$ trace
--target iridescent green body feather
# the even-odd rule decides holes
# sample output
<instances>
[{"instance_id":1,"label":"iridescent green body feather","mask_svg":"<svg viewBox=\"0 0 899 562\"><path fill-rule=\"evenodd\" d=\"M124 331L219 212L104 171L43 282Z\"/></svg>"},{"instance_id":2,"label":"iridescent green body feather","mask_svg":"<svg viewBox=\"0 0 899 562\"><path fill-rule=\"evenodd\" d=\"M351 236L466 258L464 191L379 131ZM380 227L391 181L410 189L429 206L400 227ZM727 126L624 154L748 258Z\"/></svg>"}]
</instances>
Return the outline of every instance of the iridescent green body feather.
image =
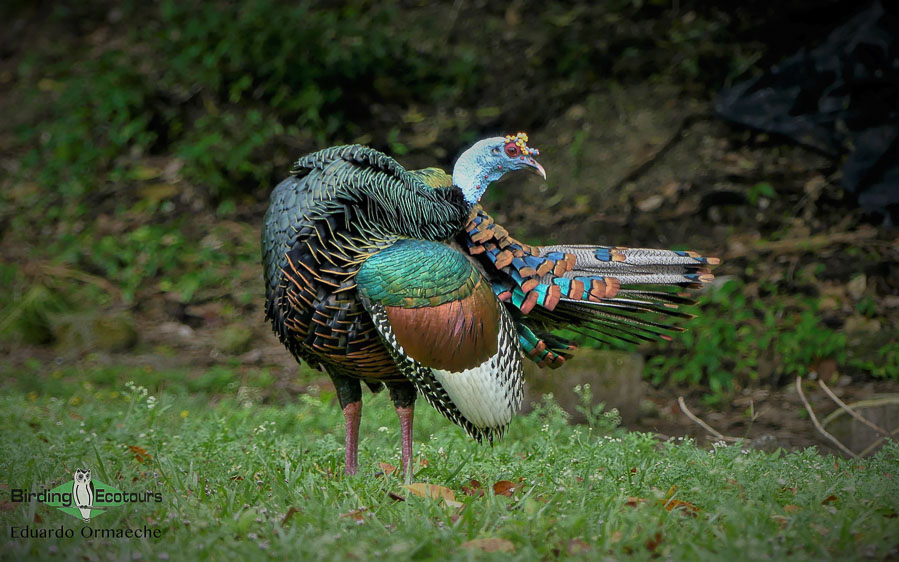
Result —
<instances>
[{"instance_id":1,"label":"iridescent green body feather","mask_svg":"<svg viewBox=\"0 0 899 562\"><path fill-rule=\"evenodd\" d=\"M409 239L404 239L370 257L357 272L356 279L360 293L366 298L386 306L398 306L406 308L441 305L451 301L458 301L469 297L482 276L462 254L445 244Z\"/></svg>"}]
</instances>

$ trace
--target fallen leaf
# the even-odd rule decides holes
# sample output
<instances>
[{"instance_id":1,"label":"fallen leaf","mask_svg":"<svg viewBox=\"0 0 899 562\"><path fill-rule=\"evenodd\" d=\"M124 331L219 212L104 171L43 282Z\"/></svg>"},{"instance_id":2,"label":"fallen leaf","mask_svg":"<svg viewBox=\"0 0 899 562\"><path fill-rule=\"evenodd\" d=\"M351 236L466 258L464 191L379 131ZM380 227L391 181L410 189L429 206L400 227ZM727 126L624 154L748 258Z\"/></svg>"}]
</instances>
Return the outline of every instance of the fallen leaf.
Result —
<instances>
[{"instance_id":1,"label":"fallen leaf","mask_svg":"<svg viewBox=\"0 0 899 562\"><path fill-rule=\"evenodd\" d=\"M647 549L651 551L655 551L662 542L662 534L659 530L651 538L646 541L645 545Z\"/></svg>"},{"instance_id":2,"label":"fallen leaf","mask_svg":"<svg viewBox=\"0 0 899 562\"><path fill-rule=\"evenodd\" d=\"M286 513L282 519L281 524L282 527L286 525L293 516L301 510L291 506Z\"/></svg>"},{"instance_id":3,"label":"fallen leaf","mask_svg":"<svg viewBox=\"0 0 899 562\"><path fill-rule=\"evenodd\" d=\"M701 509L694 505L689 502L673 499L671 499L664 503L665 509L670 512L675 509L682 508L683 512L690 515L695 516Z\"/></svg>"},{"instance_id":4,"label":"fallen leaf","mask_svg":"<svg viewBox=\"0 0 899 562\"><path fill-rule=\"evenodd\" d=\"M508 480L502 480L496 482L493 486L493 490L495 495L499 495L508 497L512 497L512 496L515 491L515 484Z\"/></svg>"},{"instance_id":5,"label":"fallen leaf","mask_svg":"<svg viewBox=\"0 0 899 562\"><path fill-rule=\"evenodd\" d=\"M834 495L829 495L828 497L823 500L822 500L821 504L823 505L832 502L836 501L839 499Z\"/></svg>"},{"instance_id":6,"label":"fallen leaf","mask_svg":"<svg viewBox=\"0 0 899 562\"><path fill-rule=\"evenodd\" d=\"M393 492L388 492L388 497L394 500L395 501L404 502L406 501L405 497L399 495Z\"/></svg>"},{"instance_id":7,"label":"fallen leaf","mask_svg":"<svg viewBox=\"0 0 899 562\"><path fill-rule=\"evenodd\" d=\"M137 462L142 463L147 461L152 460L152 455L147 452L144 448L138 446L132 445L127 446Z\"/></svg>"},{"instance_id":8,"label":"fallen leaf","mask_svg":"<svg viewBox=\"0 0 899 562\"><path fill-rule=\"evenodd\" d=\"M802 508L801 507L793 504L788 504L784 506L784 511L788 513L793 513L798 511Z\"/></svg>"},{"instance_id":9,"label":"fallen leaf","mask_svg":"<svg viewBox=\"0 0 899 562\"><path fill-rule=\"evenodd\" d=\"M461 544L461 547L472 550L481 550L487 552L513 552L515 549L514 544L510 541L500 538L484 538L480 539L474 539Z\"/></svg>"},{"instance_id":10,"label":"fallen leaf","mask_svg":"<svg viewBox=\"0 0 899 562\"><path fill-rule=\"evenodd\" d=\"M646 499L638 497L629 496L626 501L625 505L629 507L637 507L638 505L646 503Z\"/></svg>"},{"instance_id":11,"label":"fallen leaf","mask_svg":"<svg viewBox=\"0 0 899 562\"><path fill-rule=\"evenodd\" d=\"M42 524L43 522L43 520L41 516L37 513L35 513L33 519L34 523L37 524Z\"/></svg>"},{"instance_id":12,"label":"fallen leaf","mask_svg":"<svg viewBox=\"0 0 899 562\"><path fill-rule=\"evenodd\" d=\"M393 465L386 463L382 462L377 464L381 470L385 475L389 475L393 473L397 470L397 467Z\"/></svg>"},{"instance_id":13,"label":"fallen leaf","mask_svg":"<svg viewBox=\"0 0 899 562\"><path fill-rule=\"evenodd\" d=\"M424 483L415 483L402 486L415 495L422 497L434 499L443 499L447 502L457 503L452 490L442 486Z\"/></svg>"},{"instance_id":14,"label":"fallen leaf","mask_svg":"<svg viewBox=\"0 0 899 562\"><path fill-rule=\"evenodd\" d=\"M339 515L340 518L351 518L357 522L357 523L361 523L365 521L365 513L368 508L366 507L361 507Z\"/></svg>"},{"instance_id":15,"label":"fallen leaf","mask_svg":"<svg viewBox=\"0 0 899 562\"><path fill-rule=\"evenodd\" d=\"M478 480L472 479L467 486L465 485L462 486L462 492L469 496L473 496L482 497L484 494L481 484Z\"/></svg>"}]
</instances>

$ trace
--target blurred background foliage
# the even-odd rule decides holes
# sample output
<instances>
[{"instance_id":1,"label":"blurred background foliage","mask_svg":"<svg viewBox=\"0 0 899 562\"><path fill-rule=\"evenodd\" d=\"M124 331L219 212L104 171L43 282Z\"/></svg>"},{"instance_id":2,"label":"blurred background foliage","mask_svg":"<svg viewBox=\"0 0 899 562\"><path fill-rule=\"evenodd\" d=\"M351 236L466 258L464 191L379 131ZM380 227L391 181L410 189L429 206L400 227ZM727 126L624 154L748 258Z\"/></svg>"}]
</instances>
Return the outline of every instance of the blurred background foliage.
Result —
<instances>
[{"instance_id":1,"label":"blurred background foliage","mask_svg":"<svg viewBox=\"0 0 899 562\"><path fill-rule=\"evenodd\" d=\"M710 124L710 100L719 89L824 36L856 7L847 1L816 2L746 3L638 0L496 3L481 1L211 2L160 0L156 2L5 2L0 15L8 24L0 37L0 153L4 174L0 188L2 249L0 327L4 347L29 355L80 357L92 350L62 348L72 330L65 313L108 309L138 330L137 348L165 358L180 350L192 361L217 361L272 342L262 321L257 236L268 193L299 155L330 145L356 141L386 151L410 167L450 165L465 144L484 135L526 129L557 167L550 169L552 192L496 186L487 197L498 218L535 243L556 238L657 247L682 243L725 258L721 283L702 297L702 313L673 345L649 349L646 377L655 384L670 382L700 387L713 402L746 385L780 384L817 368L823 374L899 380L896 308L895 234L869 227L838 188L837 164L776 140ZM677 140L698 118L709 137L666 177L637 175L665 151L665 135ZM654 105L649 127L674 119L669 130L642 132L639 117L615 130L602 112L635 115ZM634 157L619 180L596 167ZM849 248L813 238L847 232ZM808 251L770 252L797 239ZM783 32L784 16L799 13L788 34ZM712 172L701 168L702 157L714 160ZM103 347L102 337L75 340Z\"/></svg>"}]
</instances>

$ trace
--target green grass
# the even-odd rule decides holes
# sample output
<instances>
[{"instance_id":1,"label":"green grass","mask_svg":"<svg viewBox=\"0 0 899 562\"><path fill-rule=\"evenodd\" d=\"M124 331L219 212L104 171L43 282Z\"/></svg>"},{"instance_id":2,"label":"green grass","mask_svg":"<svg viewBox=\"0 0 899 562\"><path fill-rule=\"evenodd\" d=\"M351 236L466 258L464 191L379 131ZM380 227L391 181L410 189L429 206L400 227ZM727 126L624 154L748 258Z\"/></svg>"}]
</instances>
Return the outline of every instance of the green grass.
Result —
<instances>
[{"instance_id":1,"label":"green grass","mask_svg":"<svg viewBox=\"0 0 899 562\"><path fill-rule=\"evenodd\" d=\"M399 464L398 424L386 395L366 396L360 451L361 474L353 479L342 476L342 416L328 391L263 404L243 387L265 388L270 381L265 372L235 373L230 388L219 373L149 372L144 380L139 369L106 369L93 374L62 369L46 376L26 371L2 379L0 455L4 554L11 558L81 559L89 549L91 559L123 559L141 554L142 559L320 559L376 557L462 559L478 556L530 559L578 557L705 559L812 559L886 555L899 535L898 445L891 443L874 457L857 463L820 455L814 450L767 453L724 444L705 451L689 440L661 442L651 435L611 429L608 415L594 418L597 427L571 426L551 403L515 420L505 440L493 448L476 445L422 402L416 416L415 456L428 461L414 479L450 488L461 507L412 495L395 476L378 476L378 463ZM10 539L10 526L80 529L83 523L43 504L8 503L10 488L38 490L68 481L74 468L89 466L95 478L127 492L159 491L163 502L128 504L110 509L89 523L94 528L156 527L164 532L162 539ZM481 538L502 538L514 547L513 553L470 552L462 543ZM493 494L489 485L502 479L517 483L512 498ZM462 492L473 478L483 483L488 493L480 498ZM669 511L671 499L690 503ZM152 389L125 384L131 377Z\"/></svg>"}]
</instances>

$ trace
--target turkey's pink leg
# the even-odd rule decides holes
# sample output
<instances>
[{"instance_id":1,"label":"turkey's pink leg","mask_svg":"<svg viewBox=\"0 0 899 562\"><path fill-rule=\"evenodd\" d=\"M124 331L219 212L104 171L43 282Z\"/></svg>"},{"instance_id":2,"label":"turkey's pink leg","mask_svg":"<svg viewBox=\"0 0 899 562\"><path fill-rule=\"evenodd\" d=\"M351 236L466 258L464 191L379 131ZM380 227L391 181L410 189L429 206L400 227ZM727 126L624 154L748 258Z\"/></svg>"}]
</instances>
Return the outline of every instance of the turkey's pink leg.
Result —
<instances>
[{"instance_id":1,"label":"turkey's pink leg","mask_svg":"<svg viewBox=\"0 0 899 562\"><path fill-rule=\"evenodd\" d=\"M396 407L395 409L400 421L401 427L401 434L402 444L401 448L402 454L402 466L403 476L406 483L412 483L412 431L414 411L414 404L406 407Z\"/></svg>"},{"instance_id":2,"label":"turkey's pink leg","mask_svg":"<svg viewBox=\"0 0 899 562\"><path fill-rule=\"evenodd\" d=\"M345 473L348 475L354 475L358 473L358 436L361 417L362 401L355 401L347 404L342 410L346 421L345 448Z\"/></svg>"}]
</instances>

